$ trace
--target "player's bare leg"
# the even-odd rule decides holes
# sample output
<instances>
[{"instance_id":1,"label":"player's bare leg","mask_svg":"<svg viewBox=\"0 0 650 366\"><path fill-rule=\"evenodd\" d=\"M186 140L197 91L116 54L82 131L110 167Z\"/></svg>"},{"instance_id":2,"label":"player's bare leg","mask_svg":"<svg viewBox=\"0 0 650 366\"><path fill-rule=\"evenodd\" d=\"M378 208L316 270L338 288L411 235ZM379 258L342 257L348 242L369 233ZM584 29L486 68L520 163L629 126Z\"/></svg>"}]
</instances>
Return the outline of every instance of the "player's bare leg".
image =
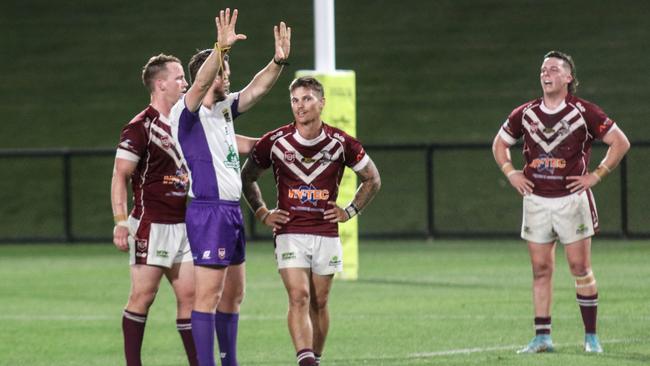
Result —
<instances>
[{"instance_id":1,"label":"player's bare leg","mask_svg":"<svg viewBox=\"0 0 650 366\"><path fill-rule=\"evenodd\" d=\"M553 242L544 244L529 242L528 246L531 262L533 274L533 299L535 314L535 321L536 336L526 347L519 351L521 353L535 353L540 352L553 351L553 347L550 335L551 329L552 278L555 265L555 243Z\"/></svg>"},{"instance_id":2,"label":"player's bare leg","mask_svg":"<svg viewBox=\"0 0 650 366\"><path fill-rule=\"evenodd\" d=\"M586 238L564 246L571 273L575 277L576 293L577 301L579 305L585 329L585 351L600 353L603 351L596 333L598 294L595 275L593 273L591 267L591 238Z\"/></svg>"},{"instance_id":3,"label":"player's bare leg","mask_svg":"<svg viewBox=\"0 0 650 366\"><path fill-rule=\"evenodd\" d=\"M312 322L313 332L313 349L317 359L323 354L324 346L329 328L329 320L328 301L332 283L333 275L320 276L316 274L312 274L311 279L310 317Z\"/></svg>"},{"instance_id":4,"label":"player's bare leg","mask_svg":"<svg viewBox=\"0 0 650 366\"><path fill-rule=\"evenodd\" d=\"M123 314L122 325L124 340L124 346L126 362L128 366L141 366L141 360L140 356L146 321L148 311L156 296L163 273L163 269L160 267L138 264L130 265L131 287L127 304Z\"/></svg>"},{"instance_id":5,"label":"player's bare leg","mask_svg":"<svg viewBox=\"0 0 650 366\"><path fill-rule=\"evenodd\" d=\"M219 345L220 355L222 365L237 365L237 344L238 324L240 308L245 292L245 263L237 265L232 265L228 267L227 274L221 298L217 306L217 311L215 317L215 327Z\"/></svg>"},{"instance_id":6,"label":"player's bare leg","mask_svg":"<svg viewBox=\"0 0 650 366\"><path fill-rule=\"evenodd\" d=\"M131 283L131 287L126 309L137 313L146 314L154 300L163 274L163 268L154 266L146 265L136 264L130 266Z\"/></svg>"},{"instance_id":7,"label":"player's bare leg","mask_svg":"<svg viewBox=\"0 0 650 366\"><path fill-rule=\"evenodd\" d=\"M246 279L245 272L245 263L237 265L232 265L228 267L227 278L224 284L222 296L218 304L217 311L227 313L239 313L241 304L243 301L245 293L245 283Z\"/></svg>"},{"instance_id":8,"label":"player's bare leg","mask_svg":"<svg viewBox=\"0 0 650 366\"><path fill-rule=\"evenodd\" d=\"M172 287L175 294L177 305L177 317L176 321L178 330L182 340L190 366L198 365L198 361L192 335L191 324L191 313L194 301L194 270L192 260L180 263L176 263L169 269L164 272Z\"/></svg>"},{"instance_id":9,"label":"player's bare leg","mask_svg":"<svg viewBox=\"0 0 650 366\"><path fill-rule=\"evenodd\" d=\"M307 365L314 365L315 361L313 353L313 330L309 312L310 304L310 279L311 271L306 268L285 268L280 270L280 274L287 291L289 304L288 317L288 326L293 343L296 350L299 363L300 366Z\"/></svg>"},{"instance_id":10,"label":"player's bare leg","mask_svg":"<svg viewBox=\"0 0 650 366\"><path fill-rule=\"evenodd\" d=\"M529 242L528 245L533 274L533 299L536 317L549 317L551 312L552 294L552 278L555 266L555 243L551 243L541 244Z\"/></svg>"},{"instance_id":11,"label":"player's bare leg","mask_svg":"<svg viewBox=\"0 0 650 366\"><path fill-rule=\"evenodd\" d=\"M223 267L194 266L195 296L194 304L191 318L193 336L200 365L215 366L214 351L215 323L215 312L222 295L225 280L228 268Z\"/></svg>"},{"instance_id":12,"label":"player's bare leg","mask_svg":"<svg viewBox=\"0 0 650 366\"><path fill-rule=\"evenodd\" d=\"M188 261L189 262L176 263L169 269L165 273L166 278L170 283L175 294L177 305L177 318L189 318L194 304L194 268L192 262Z\"/></svg>"}]
</instances>

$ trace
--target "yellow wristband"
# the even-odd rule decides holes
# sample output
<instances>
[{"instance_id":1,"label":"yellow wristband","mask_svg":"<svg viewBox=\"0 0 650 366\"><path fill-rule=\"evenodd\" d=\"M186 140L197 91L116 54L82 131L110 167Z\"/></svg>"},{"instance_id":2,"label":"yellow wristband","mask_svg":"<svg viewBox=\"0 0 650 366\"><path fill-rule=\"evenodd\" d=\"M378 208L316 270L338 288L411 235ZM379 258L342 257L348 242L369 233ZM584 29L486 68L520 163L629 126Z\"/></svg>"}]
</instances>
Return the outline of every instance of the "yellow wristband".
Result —
<instances>
[{"instance_id":1,"label":"yellow wristband","mask_svg":"<svg viewBox=\"0 0 650 366\"><path fill-rule=\"evenodd\" d=\"M114 222L116 225L121 222L126 222L128 218L129 217L125 214L119 214L113 216Z\"/></svg>"},{"instance_id":2,"label":"yellow wristband","mask_svg":"<svg viewBox=\"0 0 650 366\"><path fill-rule=\"evenodd\" d=\"M219 42L215 42L214 46L214 50L219 51L221 53L225 53L229 51L231 47L229 46L225 47L221 47L218 43Z\"/></svg>"},{"instance_id":3,"label":"yellow wristband","mask_svg":"<svg viewBox=\"0 0 650 366\"><path fill-rule=\"evenodd\" d=\"M501 166L501 171L507 176L505 177L509 177L516 172L515 168L514 167L510 161L508 161Z\"/></svg>"},{"instance_id":4,"label":"yellow wristband","mask_svg":"<svg viewBox=\"0 0 650 366\"><path fill-rule=\"evenodd\" d=\"M599 179L600 180L610 173L611 171L609 168L604 165L599 165L593 172Z\"/></svg>"}]
</instances>

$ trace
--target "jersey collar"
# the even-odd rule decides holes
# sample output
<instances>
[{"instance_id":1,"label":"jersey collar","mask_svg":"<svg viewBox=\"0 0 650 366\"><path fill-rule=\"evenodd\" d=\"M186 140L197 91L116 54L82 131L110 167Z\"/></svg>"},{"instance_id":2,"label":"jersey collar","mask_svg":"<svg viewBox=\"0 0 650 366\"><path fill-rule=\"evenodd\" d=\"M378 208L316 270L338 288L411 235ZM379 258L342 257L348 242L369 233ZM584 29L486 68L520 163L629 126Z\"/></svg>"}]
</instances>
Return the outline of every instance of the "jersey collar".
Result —
<instances>
[{"instance_id":1,"label":"jersey collar","mask_svg":"<svg viewBox=\"0 0 650 366\"><path fill-rule=\"evenodd\" d=\"M555 109L551 109L545 106L543 99L542 100L540 104L540 109L545 113L550 115L558 113L566 107L566 101L564 100Z\"/></svg>"},{"instance_id":2,"label":"jersey collar","mask_svg":"<svg viewBox=\"0 0 650 366\"><path fill-rule=\"evenodd\" d=\"M295 131L293 135L294 139L299 143L304 146L313 146L324 140L326 137L326 135L323 127L322 129L321 127L321 131L320 135L315 138L310 140L305 138L300 135L297 129L295 129ZM323 126L324 127L324 123Z\"/></svg>"}]
</instances>

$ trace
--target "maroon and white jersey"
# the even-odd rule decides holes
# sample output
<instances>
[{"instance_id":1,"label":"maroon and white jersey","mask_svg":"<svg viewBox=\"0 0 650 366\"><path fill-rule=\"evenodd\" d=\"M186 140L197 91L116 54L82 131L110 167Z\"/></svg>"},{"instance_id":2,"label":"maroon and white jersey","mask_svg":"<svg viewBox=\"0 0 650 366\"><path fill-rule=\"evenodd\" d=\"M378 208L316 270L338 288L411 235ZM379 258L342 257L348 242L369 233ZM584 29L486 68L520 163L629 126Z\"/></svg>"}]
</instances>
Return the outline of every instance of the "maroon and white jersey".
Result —
<instances>
[{"instance_id":1,"label":"maroon and white jersey","mask_svg":"<svg viewBox=\"0 0 650 366\"><path fill-rule=\"evenodd\" d=\"M550 110L542 104L542 97L529 102L513 110L499 132L499 136L506 142L511 145L523 136L524 142L523 150L525 162L524 175L535 184L533 193L545 197L559 197L572 193L565 187L569 183L565 177L584 175L588 170L592 142L596 139L602 139L604 135L616 128L615 123L596 105L573 95L569 94L557 109Z\"/></svg>"},{"instance_id":2,"label":"maroon and white jersey","mask_svg":"<svg viewBox=\"0 0 650 366\"><path fill-rule=\"evenodd\" d=\"M346 165L356 172L364 168L369 160L360 142L339 129L323 124L321 133L317 138L310 140L301 137L293 123L265 134L254 146L251 156L260 167L265 169L272 166L277 188L277 207L290 213L290 221L280 229L275 231L275 234L296 233L338 237L338 224L329 222L323 219L324 211L331 208L326 202L336 201L340 182Z\"/></svg>"},{"instance_id":3,"label":"maroon and white jersey","mask_svg":"<svg viewBox=\"0 0 650 366\"><path fill-rule=\"evenodd\" d=\"M116 158L124 159L136 162L137 166L131 177L134 206L130 215L137 219L155 223L172 224L184 222L188 181L187 169L176 147L172 137L169 121L150 105L124 127L121 133L120 142L117 148Z\"/></svg>"}]
</instances>

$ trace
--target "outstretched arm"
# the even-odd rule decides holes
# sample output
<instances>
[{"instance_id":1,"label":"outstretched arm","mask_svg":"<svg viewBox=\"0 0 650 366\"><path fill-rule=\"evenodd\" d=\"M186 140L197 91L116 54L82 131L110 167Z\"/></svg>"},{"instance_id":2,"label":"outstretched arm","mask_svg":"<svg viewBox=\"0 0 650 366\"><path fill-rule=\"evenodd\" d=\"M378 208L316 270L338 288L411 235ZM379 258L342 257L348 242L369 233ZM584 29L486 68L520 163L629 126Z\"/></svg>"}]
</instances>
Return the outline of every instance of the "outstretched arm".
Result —
<instances>
[{"instance_id":1,"label":"outstretched arm","mask_svg":"<svg viewBox=\"0 0 650 366\"><path fill-rule=\"evenodd\" d=\"M236 33L235 29L238 13L237 9L233 10L232 18L228 7L225 11L221 10L219 14L215 19L217 30L217 41L213 51L204 62L197 73L195 80L190 88L187 92L185 98L186 107L192 112L198 110L204 98L214 81L216 76L223 64L223 57L225 54L236 41L246 39L245 35Z\"/></svg>"},{"instance_id":2,"label":"outstretched arm","mask_svg":"<svg viewBox=\"0 0 650 366\"><path fill-rule=\"evenodd\" d=\"M347 221L362 211L373 199L381 187L381 181L379 172L371 158L364 168L356 173L361 182L351 203L345 208L338 207L334 201L327 202L332 208L324 212L324 219L332 223Z\"/></svg>"},{"instance_id":3,"label":"outstretched arm","mask_svg":"<svg viewBox=\"0 0 650 366\"><path fill-rule=\"evenodd\" d=\"M534 183L526 178L521 170L516 170L512 164L510 152L510 146L497 134L494 139L492 149L494 158L497 164L506 176L510 183L522 196L533 192Z\"/></svg>"},{"instance_id":4,"label":"outstretched arm","mask_svg":"<svg viewBox=\"0 0 650 366\"><path fill-rule=\"evenodd\" d=\"M238 149L238 153L243 154L249 154L252 149L254 145L259 139L260 138L254 138L242 135L236 134L236 138Z\"/></svg>"},{"instance_id":5,"label":"outstretched arm","mask_svg":"<svg viewBox=\"0 0 650 366\"><path fill-rule=\"evenodd\" d=\"M128 251L128 243L127 239L129 234L127 220L128 216L127 199L127 182L137 166L137 163L126 159L116 158L111 182L111 203L115 225L113 231L113 241L118 250L123 251Z\"/></svg>"},{"instance_id":6,"label":"outstretched arm","mask_svg":"<svg viewBox=\"0 0 650 366\"><path fill-rule=\"evenodd\" d=\"M572 182L565 186L573 192L582 192L596 185L618 165L630 148L630 144L625 134L620 129L616 128L606 134L603 138L603 142L609 146L605 157L594 171L588 174L580 176L568 176L566 179Z\"/></svg>"},{"instance_id":7,"label":"outstretched arm","mask_svg":"<svg viewBox=\"0 0 650 366\"><path fill-rule=\"evenodd\" d=\"M259 72L255 76L249 84L240 92L238 108L240 112L244 112L248 110L262 98L273 86L277 80L283 67L287 62L290 52L291 28L286 26L285 22L280 22L279 26L274 26L275 50L273 59Z\"/></svg>"},{"instance_id":8,"label":"outstretched arm","mask_svg":"<svg viewBox=\"0 0 650 366\"><path fill-rule=\"evenodd\" d=\"M265 170L258 166L254 159L248 158L244 164L241 175L242 179L242 188L244 196L251 209L255 214L255 217L264 224L275 229L280 229L282 225L289 221L289 212L278 209L269 210L264 201L257 181Z\"/></svg>"}]
</instances>

